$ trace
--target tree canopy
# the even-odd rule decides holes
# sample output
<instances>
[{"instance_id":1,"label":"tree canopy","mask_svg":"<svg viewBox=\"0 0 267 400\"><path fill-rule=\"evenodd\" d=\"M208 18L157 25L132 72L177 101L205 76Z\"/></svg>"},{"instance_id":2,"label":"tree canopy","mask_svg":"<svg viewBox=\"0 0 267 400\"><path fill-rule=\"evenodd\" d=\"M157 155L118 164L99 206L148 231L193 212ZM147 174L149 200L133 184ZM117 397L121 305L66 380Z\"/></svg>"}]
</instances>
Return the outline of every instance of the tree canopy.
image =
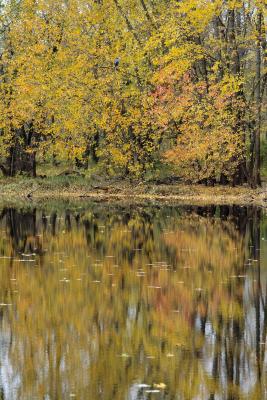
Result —
<instances>
[{"instance_id":1,"label":"tree canopy","mask_svg":"<svg viewBox=\"0 0 267 400\"><path fill-rule=\"evenodd\" d=\"M0 155L2 172L11 176L23 170L35 175L36 160L48 160L52 158L74 161L81 166L87 166L89 159L106 166L107 173L140 177L160 163L174 165L177 175L192 182L248 183L254 186L260 183L260 141L266 117L267 50L267 38L266 34L267 12L266 0L243 1L233 0L183 0L179 1L153 0L9 0L1 2L0 25L1 30L0 89Z\"/></svg>"}]
</instances>

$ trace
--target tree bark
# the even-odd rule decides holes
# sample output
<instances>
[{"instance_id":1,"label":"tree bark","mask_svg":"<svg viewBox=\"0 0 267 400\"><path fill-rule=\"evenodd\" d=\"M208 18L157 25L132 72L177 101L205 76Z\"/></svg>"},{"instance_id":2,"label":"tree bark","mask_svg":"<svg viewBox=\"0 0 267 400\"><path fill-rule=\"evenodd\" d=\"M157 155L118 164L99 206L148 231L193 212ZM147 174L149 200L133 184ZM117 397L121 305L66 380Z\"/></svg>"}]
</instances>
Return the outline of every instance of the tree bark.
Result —
<instances>
[{"instance_id":1,"label":"tree bark","mask_svg":"<svg viewBox=\"0 0 267 400\"><path fill-rule=\"evenodd\" d=\"M257 36L256 59L256 89L255 93L256 107L256 124L255 135L254 144L255 142L254 149L254 160L252 182L252 186L255 187L261 185L260 168L260 146L261 124L261 115L262 109L261 92L261 88L262 84L261 81L262 59L261 40L262 42L262 14L261 10L258 10L257 19Z\"/></svg>"}]
</instances>

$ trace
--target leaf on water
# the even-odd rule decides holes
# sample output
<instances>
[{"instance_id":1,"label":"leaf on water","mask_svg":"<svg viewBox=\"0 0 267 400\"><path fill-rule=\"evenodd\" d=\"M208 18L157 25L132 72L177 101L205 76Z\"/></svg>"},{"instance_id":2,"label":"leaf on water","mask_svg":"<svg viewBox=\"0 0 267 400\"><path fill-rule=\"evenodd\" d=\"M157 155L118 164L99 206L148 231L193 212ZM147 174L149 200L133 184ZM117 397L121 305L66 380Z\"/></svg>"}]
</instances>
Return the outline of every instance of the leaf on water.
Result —
<instances>
[{"instance_id":1,"label":"leaf on water","mask_svg":"<svg viewBox=\"0 0 267 400\"><path fill-rule=\"evenodd\" d=\"M130 355L126 353L122 353L122 354L118 356L122 358L127 358L132 357Z\"/></svg>"},{"instance_id":2,"label":"leaf on water","mask_svg":"<svg viewBox=\"0 0 267 400\"><path fill-rule=\"evenodd\" d=\"M152 386L147 384L142 383L140 384L135 385L139 388L148 388Z\"/></svg>"},{"instance_id":3,"label":"leaf on water","mask_svg":"<svg viewBox=\"0 0 267 400\"><path fill-rule=\"evenodd\" d=\"M146 393L160 393L160 390L156 389L152 389L150 390L146 390Z\"/></svg>"},{"instance_id":4,"label":"leaf on water","mask_svg":"<svg viewBox=\"0 0 267 400\"><path fill-rule=\"evenodd\" d=\"M154 383L153 386L154 387L158 389L160 389L164 390L165 389L167 385L163 383L159 383L159 384Z\"/></svg>"},{"instance_id":5,"label":"leaf on water","mask_svg":"<svg viewBox=\"0 0 267 400\"><path fill-rule=\"evenodd\" d=\"M161 289L161 286L148 286L148 288L155 289Z\"/></svg>"}]
</instances>

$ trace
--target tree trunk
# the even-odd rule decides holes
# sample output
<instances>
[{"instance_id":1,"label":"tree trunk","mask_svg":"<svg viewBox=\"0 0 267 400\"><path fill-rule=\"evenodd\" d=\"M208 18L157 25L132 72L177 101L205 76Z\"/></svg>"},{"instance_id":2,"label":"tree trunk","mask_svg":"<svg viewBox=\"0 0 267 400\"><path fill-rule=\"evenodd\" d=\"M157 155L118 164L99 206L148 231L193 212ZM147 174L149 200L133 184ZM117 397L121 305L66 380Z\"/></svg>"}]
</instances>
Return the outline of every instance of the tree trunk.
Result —
<instances>
[{"instance_id":1,"label":"tree trunk","mask_svg":"<svg viewBox=\"0 0 267 400\"><path fill-rule=\"evenodd\" d=\"M252 182L252 186L255 187L261 185L260 170L260 145L261 123L261 113L262 109L261 94L261 81L262 53L261 49L262 33L262 13L259 9L257 16L257 35L256 60L256 89L255 93L256 107L256 127L254 135L255 135L254 142L255 143L254 148L254 160Z\"/></svg>"},{"instance_id":2,"label":"tree trunk","mask_svg":"<svg viewBox=\"0 0 267 400\"><path fill-rule=\"evenodd\" d=\"M237 10L229 10L228 14L229 18L227 35L228 41L228 52L229 54L228 67L230 71L234 76L238 76L241 70L240 59L238 50L236 34L236 29L238 32L238 22L236 24L236 18L238 20L240 16ZM239 163L237 169L233 177L233 181L232 182L233 186L240 185L244 184L247 180L247 176L246 159L244 154ZM242 140L244 149L246 145L245 128L242 122L242 110L238 107L237 111L233 109L233 113L237 112L236 113L236 132L243 132L242 136ZM236 98L242 102L244 98L243 88L241 86L240 89L236 94ZM239 102L236 103L239 104Z\"/></svg>"},{"instance_id":3,"label":"tree trunk","mask_svg":"<svg viewBox=\"0 0 267 400\"><path fill-rule=\"evenodd\" d=\"M19 129L17 129L14 135L15 137L14 144L10 147L9 154L6 161L6 165L2 166L1 168L3 172L6 171L6 175L12 177L19 173L24 173L29 176L36 177L36 152L32 148L31 144L33 135L32 127L30 127L27 133L24 126Z\"/></svg>"}]
</instances>

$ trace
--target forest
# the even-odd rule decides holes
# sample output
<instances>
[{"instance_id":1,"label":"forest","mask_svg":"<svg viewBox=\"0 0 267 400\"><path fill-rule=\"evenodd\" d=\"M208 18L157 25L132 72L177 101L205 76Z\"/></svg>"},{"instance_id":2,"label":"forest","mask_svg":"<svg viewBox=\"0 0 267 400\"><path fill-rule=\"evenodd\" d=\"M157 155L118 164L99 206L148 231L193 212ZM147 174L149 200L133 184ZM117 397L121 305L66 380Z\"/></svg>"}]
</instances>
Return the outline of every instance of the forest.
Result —
<instances>
[{"instance_id":1,"label":"forest","mask_svg":"<svg viewBox=\"0 0 267 400\"><path fill-rule=\"evenodd\" d=\"M267 125L267 0L24 0L2 0L0 5L0 167L2 175L10 177L20 174L36 177L38 165L49 163L56 167L62 162L84 171L97 170L101 174L112 177L143 179L164 170L165 174L188 183L195 183L240 185L246 184L253 188L261 185L261 166L263 162Z\"/></svg>"}]
</instances>

